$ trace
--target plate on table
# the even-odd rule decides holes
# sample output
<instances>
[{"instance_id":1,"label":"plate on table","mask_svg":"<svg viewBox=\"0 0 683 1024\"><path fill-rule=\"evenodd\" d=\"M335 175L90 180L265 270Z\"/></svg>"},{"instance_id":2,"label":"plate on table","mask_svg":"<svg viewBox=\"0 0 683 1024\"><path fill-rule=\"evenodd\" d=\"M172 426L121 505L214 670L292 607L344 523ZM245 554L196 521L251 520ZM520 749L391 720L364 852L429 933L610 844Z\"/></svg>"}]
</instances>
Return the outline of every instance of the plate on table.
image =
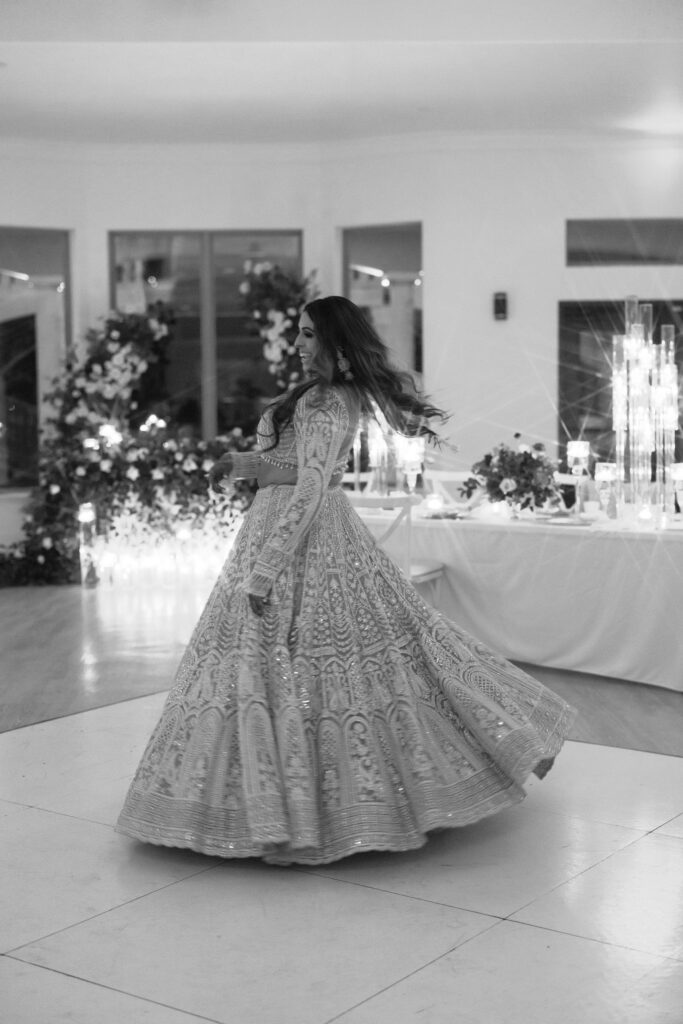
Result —
<instances>
[{"instance_id":1,"label":"plate on table","mask_svg":"<svg viewBox=\"0 0 683 1024\"><path fill-rule=\"evenodd\" d=\"M537 514L537 518L544 524L562 525L569 526L590 526L591 520L582 516L560 515L553 515L541 517Z\"/></svg>"}]
</instances>

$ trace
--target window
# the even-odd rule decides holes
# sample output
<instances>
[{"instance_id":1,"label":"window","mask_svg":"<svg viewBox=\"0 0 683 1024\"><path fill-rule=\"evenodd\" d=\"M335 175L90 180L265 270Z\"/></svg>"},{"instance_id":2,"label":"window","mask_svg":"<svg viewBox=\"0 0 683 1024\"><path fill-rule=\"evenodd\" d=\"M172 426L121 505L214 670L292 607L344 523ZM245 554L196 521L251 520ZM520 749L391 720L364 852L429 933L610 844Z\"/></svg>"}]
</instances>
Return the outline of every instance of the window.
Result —
<instances>
[{"instance_id":1,"label":"window","mask_svg":"<svg viewBox=\"0 0 683 1024\"><path fill-rule=\"evenodd\" d=\"M39 418L39 396L45 389L49 380L57 371L69 337L69 240L67 231L15 227L0 227L0 487L27 487L37 483L37 465ZM40 354L41 380L38 375L38 350Z\"/></svg>"},{"instance_id":2,"label":"window","mask_svg":"<svg viewBox=\"0 0 683 1024\"><path fill-rule=\"evenodd\" d=\"M625 329L624 302L587 301L583 302L560 302L559 307L559 441L561 454L567 441L579 439L590 441L592 454L600 460L614 461L615 438L612 426L612 352L613 336L623 334ZM673 324L675 328L677 359L680 373L683 362L683 300L660 301L641 299L642 303L649 302L653 305L653 342L659 343L662 324ZM679 429L676 438L676 461L683 461L683 435Z\"/></svg>"},{"instance_id":3,"label":"window","mask_svg":"<svg viewBox=\"0 0 683 1024\"><path fill-rule=\"evenodd\" d=\"M275 385L262 356L262 341L250 328L239 290L245 260L267 260L300 277L302 262L302 232L290 231L158 232L115 232L110 235L112 305L120 312L144 312L160 302L173 310L175 323L165 365L160 368L160 390L165 410L182 428L207 438L238 426L249 433L254 429L264 404L275 395Z\"/></svg>"},{"instance_id":4,"label":"window","mask_svg":"<svg viewBox=\"0 0 683 1024\"><path fill-rule=\"evenodd\" d=\"M600 220L569 220L566 225L566 261L568 266L618 265L658 264L665 265L683 265L683 219L604 219Z\"/></svg>"},{"instance_id":5,"label":"window","mask_svg":"<svg viewBox=\"0 0 683 1024\"><path fill-rule=\"evenodd\" d=\"M343 230L344 287L346 295L363 309L382 339L390 346L394 361L405 369L423 372L422 309L423 276L422 269L422 224L410 222L349 228Z\"/></svg>"}]
</instances>

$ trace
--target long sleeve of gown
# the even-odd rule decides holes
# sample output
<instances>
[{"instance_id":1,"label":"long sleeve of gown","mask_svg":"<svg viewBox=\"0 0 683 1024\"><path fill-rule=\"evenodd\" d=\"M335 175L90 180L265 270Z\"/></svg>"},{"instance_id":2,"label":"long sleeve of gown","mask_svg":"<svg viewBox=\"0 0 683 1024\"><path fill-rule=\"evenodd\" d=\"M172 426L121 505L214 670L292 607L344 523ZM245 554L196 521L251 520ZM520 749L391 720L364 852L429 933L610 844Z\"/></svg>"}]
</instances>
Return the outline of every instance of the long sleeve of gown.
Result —
<instances>
[{"instance_id":1,"label":"long sleeve of gown","mask_svg":"<svg viewBox=\"0 0 683 1024\"><path fill-rule=\"evenodd\" d=\"M266 597L276 577L289 563L297 546L317 515L324 498L349 427L349 415L345 402L332 388L314 387L304 394L296 407L293 424L295 433L298 469L297 481L289 505L266 542L245 585L247 592Z\"/></svg>"},{"instance_id":2,"label":"long sleeve of gown","mask_svg":"<svg viewBox=\"0 0 683 1024\"><path fill-rule=\"evenodd\" d=\"M233 461L233 469L230 475L230 479L234 480L239 479L251 479L257 476L259 465L261 461L261 454L257 451L237 453L230 452L230 455Z\"/></svg>"}]
</instances>

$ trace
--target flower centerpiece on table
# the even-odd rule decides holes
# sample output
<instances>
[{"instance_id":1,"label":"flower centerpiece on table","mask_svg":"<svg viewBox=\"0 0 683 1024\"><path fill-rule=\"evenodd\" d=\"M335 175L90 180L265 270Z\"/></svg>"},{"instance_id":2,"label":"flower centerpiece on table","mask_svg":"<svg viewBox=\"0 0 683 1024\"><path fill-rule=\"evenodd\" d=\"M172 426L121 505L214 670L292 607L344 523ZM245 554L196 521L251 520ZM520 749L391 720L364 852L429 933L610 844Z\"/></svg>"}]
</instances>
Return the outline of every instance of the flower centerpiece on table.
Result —
<instances>
[{"instance_id":1,"label":"flower centerpiece on table","mask_svg":"<svg viewBox=\"0 0 683 1024\"><path fill-rule=\"evenodd\" d=\"M516 509L529 509L540 508L549 503L559 503L560 497L554 478L556 465L547 457L543 443L537 442L531 445L520 443L514 448L504 443L499 444L472 466L473 476L466 480L460 490L469 500L479 489L484 489L490 502L504 501ZM514 439L518 439L522 436L517 432Z\"/></svg>"},{"instance_id":2,"label":"flower centerpiece on table","mask_svg":"<svg viewBox=\"0 0 683 1024\"><path fill-rule=\"evenodd\" d=\"M268 261L255 262L247 259L244 264L244 279L238 287L250 316L250 328L258 334L263 342L263 354L268 363L269 370L275 378L276 388L281 392L286 391L300 380L300 364L294 344L298 329L298 317L305 304L319 294L315 283L316 271L301 280L284 272L278 265Z\"/></svg>"},{"instance_id":3,"label":"flower centerpiece on table","mask_svg":"<svg viewBox=\"0 0 683 1024\"><path fill-rule=\"evenodd\" d=\"M190 538L212 531L228 538L235 530L253 497L253 485L237 481L225 494L213 495L207 488L207 471L225 450L250 451L256 442L237 429L227 436L208 441L186 435L163 417L151 412L149 402L162 397L157 368L171 339L172 318L157 307L147 315L111 313L102 327L88 332L85 352L70 355L44 398L49 411L41 433L38 454L38 481L24 509L23 540L0 550L0 585L57 584L79 582L79 508L88 502L93 506L98 536L148 546L181 533Z\"/></svg>"}]
</instances>

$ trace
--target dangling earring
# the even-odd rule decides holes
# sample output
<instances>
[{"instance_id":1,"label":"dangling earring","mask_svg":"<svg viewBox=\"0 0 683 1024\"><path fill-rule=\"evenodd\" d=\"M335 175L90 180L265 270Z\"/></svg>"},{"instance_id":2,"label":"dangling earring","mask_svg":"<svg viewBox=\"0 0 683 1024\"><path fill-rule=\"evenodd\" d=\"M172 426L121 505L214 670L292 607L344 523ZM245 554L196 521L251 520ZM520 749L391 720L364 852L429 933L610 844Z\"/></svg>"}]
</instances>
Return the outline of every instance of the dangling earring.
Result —
<instances>
[{"instance_id":1,"label":"dangling earring","mask_svg":"<svg viewBox=\"0 0 683 1024\"><path fill-rule=\"evenodd\" d=\"M344 355L342 349L337 349L337 366L344 379L348 381L353 380L353 374L351 371L350 363Z\"/></svg>"}]
</instances>

